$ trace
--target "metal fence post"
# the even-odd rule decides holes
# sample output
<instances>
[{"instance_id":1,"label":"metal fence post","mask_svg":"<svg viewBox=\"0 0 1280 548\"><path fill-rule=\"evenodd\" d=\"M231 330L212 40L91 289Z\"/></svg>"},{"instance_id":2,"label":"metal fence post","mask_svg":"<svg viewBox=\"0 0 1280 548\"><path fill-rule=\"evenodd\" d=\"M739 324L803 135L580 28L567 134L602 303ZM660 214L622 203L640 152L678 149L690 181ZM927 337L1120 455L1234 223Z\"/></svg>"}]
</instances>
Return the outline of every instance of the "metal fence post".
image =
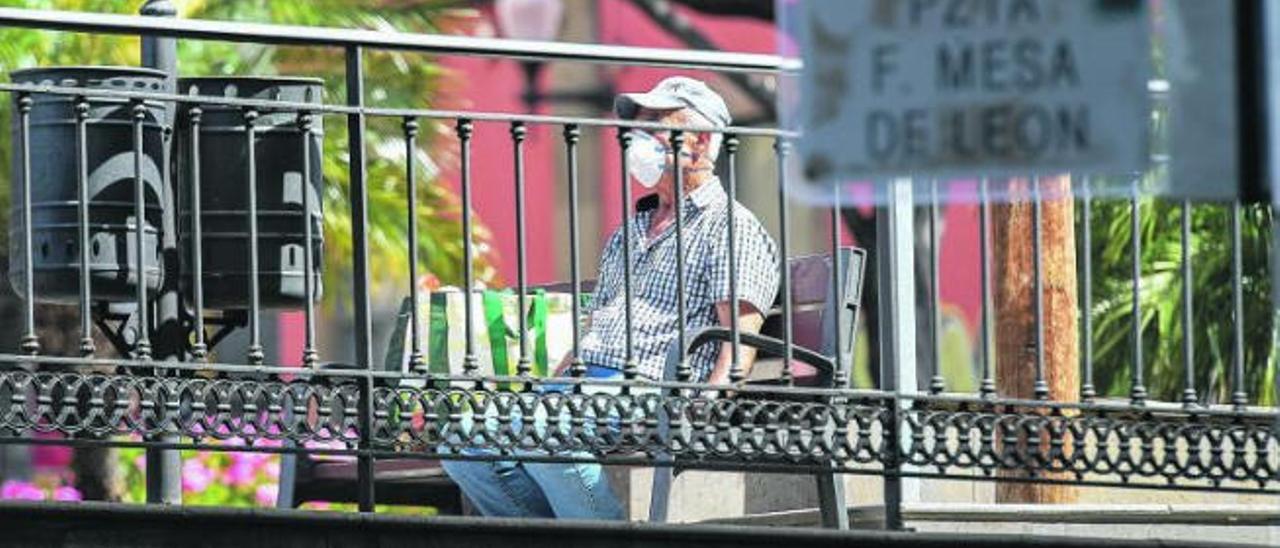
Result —
<instances>
[{"instance_id":1,"label":"metal fence post","mask_svg":"<svg viewBox=\"0 0 1280 548\"><path fill-rule=\"evenodd\" d=\"M353 256L353 271L356 360L357 367L368 370L373 368L371 345L370 279L367 230L368 222L365 153L365 113L357 112L347 116L350 161L349 166ZM345 77L348 106L363 107L363 68L361 47L351 46L346 49L346 72ZM360 378L358 421L360 449L370 450L371 442L373 380L371 376ZM374 463L372 457L362 453L357 460L358 507L361 512L372 512L374 508Z\"/></svg>"},{"instance_id":2,"label":"metal fence post","mask_svg":"<svg viewBox=\"0 0 1280 548\"><path fill-rule=\"evenodd\" d=\"M877 212L877 277L879 299L881 390L906 396L918 391L916 373L916 344L913 198L912 179L900 177L877 190L882 205ZM909 402L899 399L894 401L891 420L897 440L885 440L892 453L886 463L886 474L884 482L885 529L903 530L902 504L919 500L919 481L897 475L903 468L901 456L909 437L902 427Z\"/></svg>"},{"instance_id":3,"label":"metal fence post","mask_svg":"<svg viewBox=\"0 0 1280 548\"><path fill-rule=\"evenodd\" d=\"M179 316L180 303L176 225L176 204L169 159L172 141L176 104L168 103L165 107L165 120L161 123L168 128L164 133L162 177L163 193L159 198L162 202L162 227L161 254L165 271L162 285L157 296L154 343L156 358L168 361L185 361L187 333ZM146 452L147 503L180 504L182 500L180 477L181 459L179 451L148 448ZM141 39L141 66L162 70L168 74L165 91L171 93L176 89L177 64L176 39L144 35ZM169 0L149 0L140 9L141 16L176 17L178 11ZM175 443L179 441L177 436L163 435L153 441Z\"/></svg>"}]
</instances>

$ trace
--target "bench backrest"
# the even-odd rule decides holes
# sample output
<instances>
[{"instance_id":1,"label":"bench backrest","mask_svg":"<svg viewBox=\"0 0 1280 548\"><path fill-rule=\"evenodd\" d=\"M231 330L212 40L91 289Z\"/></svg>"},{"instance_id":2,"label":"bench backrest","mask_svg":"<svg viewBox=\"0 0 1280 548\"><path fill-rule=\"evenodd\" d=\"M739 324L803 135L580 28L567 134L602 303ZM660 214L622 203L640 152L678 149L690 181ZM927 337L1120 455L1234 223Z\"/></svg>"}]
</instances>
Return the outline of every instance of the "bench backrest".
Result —
<instances>
[{"instance_id":1,"label":"bench backrest","mask_svg":"<svg viewBox=\"0 0 1280 548\"><path fill-rule=\"evenodd\" d=\"M836 334L840 333L840 357L846 371L851 373L856 339L858 313L860 308L866 252L861 248L843 247L837 254L842 278L838 295L832 281L832 263L830 254L819 254L789 258L793 337L794 344L828 357L835 357ZM796 385L831 386L834 380L821 374L810 365L793 360L792 371ZM780 294L767 316L760 334L779 339L783 338L783 322ZM781 372L781 357L761 355L753 369L752 378L776 376Z\"/></svg>"}]
</instances>

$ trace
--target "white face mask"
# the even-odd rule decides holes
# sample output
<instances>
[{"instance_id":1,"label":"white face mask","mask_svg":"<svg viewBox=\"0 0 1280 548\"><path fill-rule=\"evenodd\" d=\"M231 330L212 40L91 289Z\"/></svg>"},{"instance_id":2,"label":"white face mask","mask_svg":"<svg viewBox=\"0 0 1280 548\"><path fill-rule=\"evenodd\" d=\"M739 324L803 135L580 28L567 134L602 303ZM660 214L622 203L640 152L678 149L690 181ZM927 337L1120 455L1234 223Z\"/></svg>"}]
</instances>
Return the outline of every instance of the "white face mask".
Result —
<instances>
[{"instance_id":1,"label":"white face mask","mask_svg":"<svg viewBox=\"0 0 1280 548\"><path fill-rule=\"evenodd\" d=\"M651 189L657 184L668 167L668 151L666 146L656 138L646 132L633 130L631 142L627 150L628 171L639 183L647 189Z\"/></svg>"}]
</instances>

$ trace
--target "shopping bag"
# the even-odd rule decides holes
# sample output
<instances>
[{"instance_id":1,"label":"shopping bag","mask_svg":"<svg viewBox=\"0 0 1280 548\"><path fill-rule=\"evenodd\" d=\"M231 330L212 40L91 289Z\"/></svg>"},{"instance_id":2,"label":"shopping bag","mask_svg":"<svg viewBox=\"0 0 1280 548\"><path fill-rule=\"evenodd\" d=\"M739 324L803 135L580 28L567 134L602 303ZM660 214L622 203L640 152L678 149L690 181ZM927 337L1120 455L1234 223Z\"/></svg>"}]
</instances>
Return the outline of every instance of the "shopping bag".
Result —
<instances>
[{"instance_id":1,"label":"shopping bag","mask_svg":"<svg viewBox=\"0 0 1280 548\"><path fill-rule=\"evenodd\" d=\"M472 290L471 295L472 323L477 370L474 375L482 377L517 377L520 354L519 325L519 299L511 290ZM422 290L419 295L419 347L431 376L464 376L466 303L463 292L454 286L434 290ZM572 294L537 290L527 294L525 300L526 336L531 377L548 377L572 347L573 320ZM388 370L408 371L412 350L411 340L412 298L405 298L401 305L386 357ZM419 403L405 402L404 410L397 399L390 411L390 424L399 425L406 419L411 430L420 431L426 427L425 411ZM489 381L484 385L491 390L520 390L519 383ZM461 394L453 394L451 407L435 410L446 415L463 403ZM474 380L453 380L449 385L470 388L474 386ZM426 380L410 378L401 384L422 386ZM445 428L444 418L436 423L436 428ZM434 381L436 388L444 387L445 383Z\"/></svg>"},{"instance_id":2,"label":"shopping bag","mask_svg":"<svg viewBox=\"0 0 1280 548\"><path fill-rule=\"evenodd\" d=\"M459 288L445 287L432 291L422 291L419 301L419 347L427 363L429 373L434 376L463 376L466 350L466 305L472 306L472 336L478 376L516 376L521 355L519 325L519 298L512 290L472 290L469 304ZM530 361L530 377L544 377L551 375L559 361L572 349L572 294L534 290L525 296L525 317L527 356ZM401 305L397 326L387 355L389 369L406 370L413 347L409 344L412 300L407 297Z\"/></svg>"}]
</instances>

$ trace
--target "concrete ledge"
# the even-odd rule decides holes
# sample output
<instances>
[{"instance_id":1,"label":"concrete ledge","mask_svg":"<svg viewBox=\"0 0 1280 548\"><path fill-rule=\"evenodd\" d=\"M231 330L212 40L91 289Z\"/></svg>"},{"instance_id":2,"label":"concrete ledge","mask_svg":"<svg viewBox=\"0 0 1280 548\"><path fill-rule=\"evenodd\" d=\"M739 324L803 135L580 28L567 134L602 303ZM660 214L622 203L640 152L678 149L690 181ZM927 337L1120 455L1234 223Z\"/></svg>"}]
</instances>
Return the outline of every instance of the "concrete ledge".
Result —
<instances>
[{"instance_id":1,"label":"concrete ledge","mask_svg":"<svg viewBox=\"0 0 1280 548\"><path fill-rule=\"evenodd\" d=\"M1257 526L1280 525L1280 498L1275 505L1189 504L1084 504L1062 505L1034 504L911 504L904 509L908 518L915 521L1025 522L1117 524L1181 524L1239 526Z\"/></svg>"},{"instance_id":2,"label":"concrete ledge","mask_svg":"<svg viewBox=\"0 0 1280 548\"><path fill-rule=\"evenodd\" d=\"M1280 499L1276 505L1210 504L1074 504L1068 505L1034 504L907 503L903 507L903 519L912 522L1052 523L1091 524L1169 524L1235 526L1280 526ZM704 523L773 526L815 526L821 518L816 508L803 509L708 520ZM852 527L876 528L883 522L884 510L881 505L849 506L848 513Z\"/></svg>"},{"instance_id":3,"label":"concrete ledge","mask_svg":"<svg viewBox=\"0 0 1280 548\"><path fill-rule=\"evenodd\" d=\"M211 547L228 545L235 548L341 546L345 548L397 547L470 548L572 548L611 545L633 548L786 546L793 548L828 546L855 546L862 548L913 546L934 547L1042 547L1055 546L1088 548L1111 547L1238 546L1221 543L1094 539L1025 535L910 533L875 531L838 532L826 530L714 525L659 525L631 522L598 523L573 521L484 519L449 517L427 518L281 510L146 506L93 503L42 503L0 502L1 546L81 547L86 546L155 548L173 546Z\"/></svg>"}]
</instances>

